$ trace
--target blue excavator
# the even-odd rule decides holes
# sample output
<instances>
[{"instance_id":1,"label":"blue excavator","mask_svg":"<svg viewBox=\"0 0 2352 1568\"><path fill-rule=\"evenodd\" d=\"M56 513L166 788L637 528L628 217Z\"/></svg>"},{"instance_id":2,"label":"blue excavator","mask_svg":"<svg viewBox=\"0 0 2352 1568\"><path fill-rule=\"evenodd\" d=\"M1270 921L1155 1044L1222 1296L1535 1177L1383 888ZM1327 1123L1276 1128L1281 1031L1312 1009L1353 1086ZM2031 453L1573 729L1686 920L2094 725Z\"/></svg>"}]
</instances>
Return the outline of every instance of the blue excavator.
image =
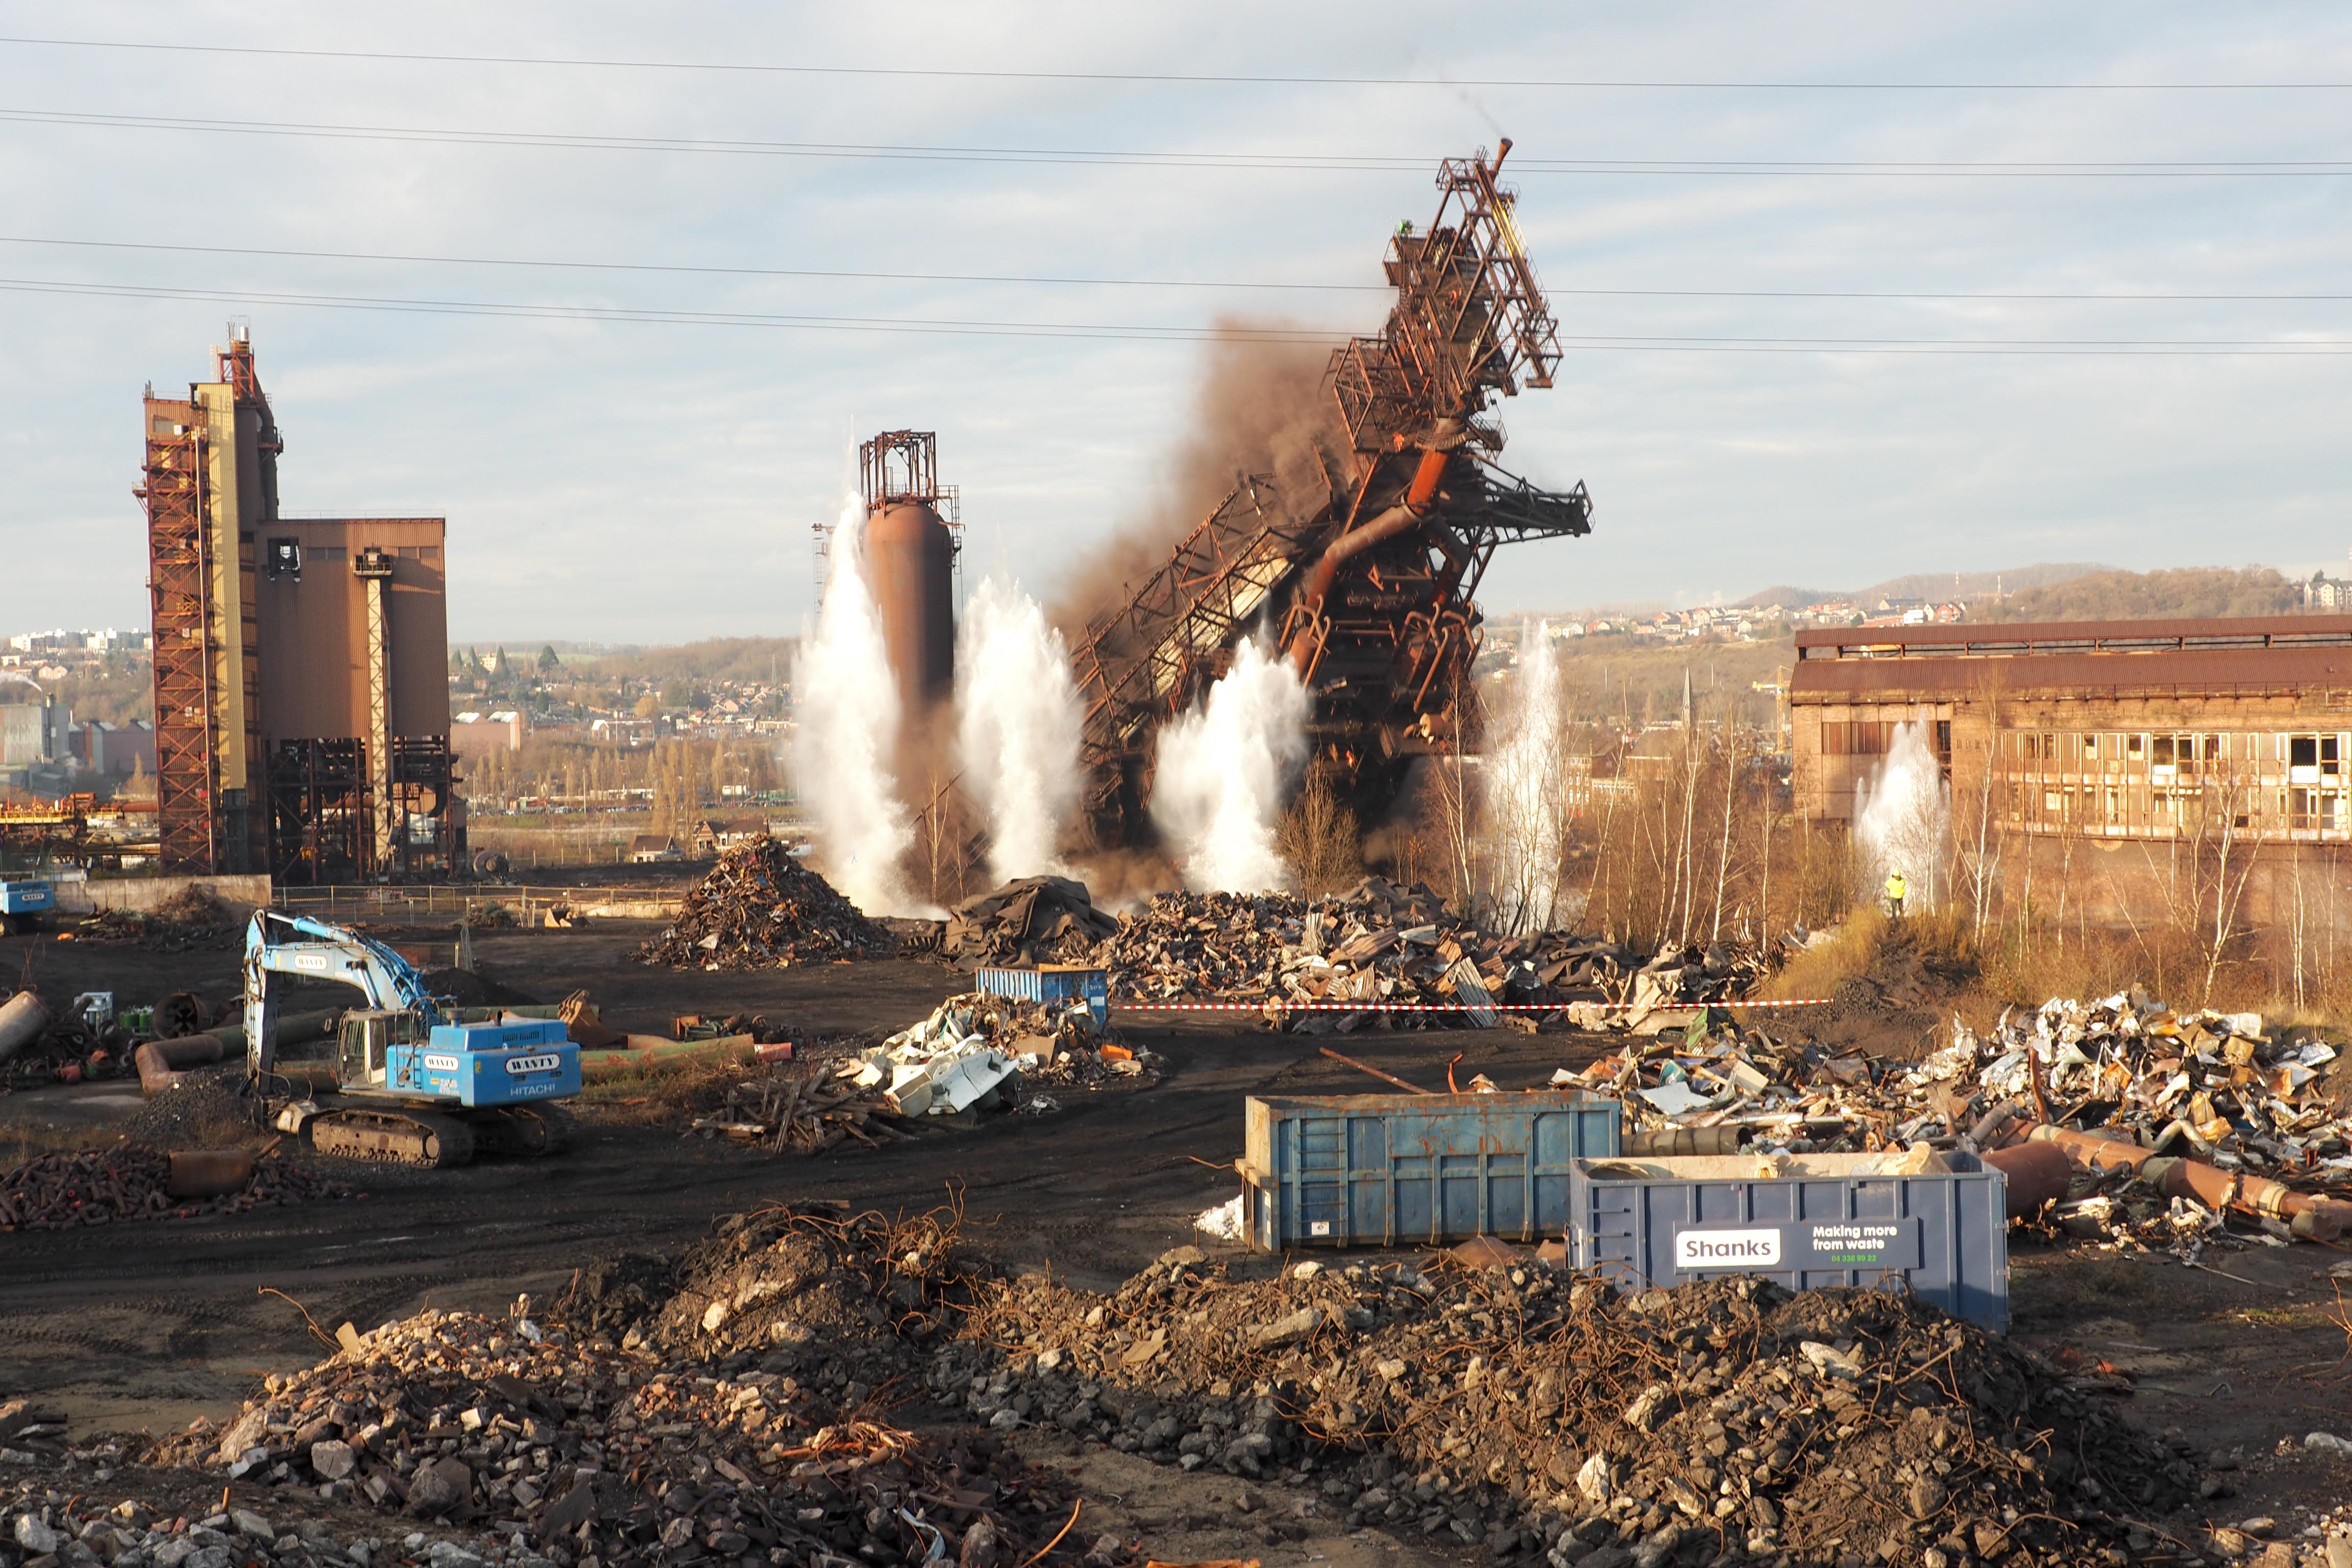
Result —
<instances>
[{"instance_id":1,"label":"blue excavator","mask_svg":"<svg viewBox=\"0 0 2352 1568\"><path fill-rule=\"evenodd\" d=\"M321 1153L430 1168L464 1165L478 1152L537 1155L556 1152L569 1141L573 1122L565 1102L582 1091L579 1051L558 1019L460 1022L413 966L387 945L342 927L300 916L260 909L249 924L244 963L244 1014L249 1081L278 1130L299 1135ZM343 1014L333 1047L331 1084L277 1070L275 1029L279 994L288 976L341 983L359 989L366 1005Z\"/></svg>"}]
</instances>

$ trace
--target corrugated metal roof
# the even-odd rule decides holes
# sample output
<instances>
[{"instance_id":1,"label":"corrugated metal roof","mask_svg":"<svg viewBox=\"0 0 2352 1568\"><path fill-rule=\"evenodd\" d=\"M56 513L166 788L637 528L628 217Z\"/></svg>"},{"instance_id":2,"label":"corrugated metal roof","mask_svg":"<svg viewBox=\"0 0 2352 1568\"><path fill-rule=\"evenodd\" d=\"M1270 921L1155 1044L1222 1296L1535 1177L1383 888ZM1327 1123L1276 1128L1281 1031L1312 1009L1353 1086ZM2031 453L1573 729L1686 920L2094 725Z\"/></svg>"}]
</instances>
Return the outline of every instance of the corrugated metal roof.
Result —
<instances>
[{"instance_id":1,"label":"corrugated metal roof","mask_svg":"<svg viewBox=\"0 0 2352 1568\"><path fill-rule=\"evenodd\" d=\"M1965 657L2000 654L2042 658L2078 653L2123 654L2170 649L2183 651L2352 646L2352 615L2000 624L1985 623L1807 629L1794 635L1801 663L1834 658Z\"/></svg>"},{"instance_id":2,"label":"corrugated metal roof","mask_svg":"<svg viewBox=\"0 0 2352 1568\"><path fill-rule=\"evenodd\" d=\"M1991 689L2008 697L2059 694L2078 697L2130 696L2244 696L2352 689L2352 637L2340 644L2137 652L2037 652L2030 655L1956 657L1820 657L1799 660L1792 672L1790 692L1791 701L1894 701L1912 698L1938 700L1980 699ZM2352 617L2340 618L2352 632Z\"/></svg>"}]
</instances>

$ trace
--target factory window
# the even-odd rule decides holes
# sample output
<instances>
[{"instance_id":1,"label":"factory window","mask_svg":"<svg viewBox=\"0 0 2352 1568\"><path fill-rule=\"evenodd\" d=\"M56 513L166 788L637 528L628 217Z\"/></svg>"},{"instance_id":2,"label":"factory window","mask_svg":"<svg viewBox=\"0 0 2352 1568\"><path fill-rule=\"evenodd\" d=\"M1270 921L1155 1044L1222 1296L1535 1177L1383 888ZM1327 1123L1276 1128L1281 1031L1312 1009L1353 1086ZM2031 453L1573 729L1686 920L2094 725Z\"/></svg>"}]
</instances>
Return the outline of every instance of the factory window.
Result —
<instances>
[{"instance_id":1,"label":"factory window","mask_svg":"<svg viewBox=\"0 0 2352 1568\"><path fill-rule=\"evenodd\" d=\"M2326 735L2319 737L2319 760L2322 777L2335 777L2339 775L2340 739L2339 735Z\"/></svg>"},{"instance_id":2,"label":"factory window","mask_svg":"<svg viewBox=\"0 0 2352 1568\"><path fill-rule=\"evenodd\" d=\"M1843 756L1851 753L1851 725L1844 721L1825 721L1821 724L1821 754L1827 756Z\"/></svg>"},{"instance_id":3,"label":"factory window","mask_svg":"<svg viewBox=\"0 0 2352 1568\"><path fill-rule=\"evenodd\" d=\"M272 581L285 575L299 581L303 556L300 540L292 536L273 536L268 541L267 558L267 574Z\"/></svg>"},{"instance_id":4,"label":"factory window","mask_svg":"<svg viewBox=\"0 0 2352 1568\"><path fill-rule=\"evenodd\" d=\"M2151 759L2152 765L2158 767L2171 767L2175 761L2175 738L2170 735L2158 735L2153 737Z\"/></svg>"},{"instance_id":5,"label":"factory window","mask_svg":"<svg viewBox=\"0 0 2352 1568\"><path fill-rule=\"evenodd\" d=\"M1939 720L1935 721L1933 733L1937 753L1940 763L1947 768L1950 766L1952 752L1952 725L1949 720Z\"/></svg>"},{"instance_id":6,"label":"factory window","mask_svg":"<svg viewBox=\"0 0 2352 1568\"><path fill-rule=\"evenodd\" d=\"M2145 755L2147 737L2137 732L2124 736L2125 754L2127 760L2137 762L2143 760Z\"/></svg>"},{"instance_id":7,"label":"factory window","mask_svg":"<svg viewBox=\"0 0 2352 1568\"><path fill-rule=\"evenodd\" d=\"M2315 767L2317 763L2318 737L2315 736L2294 736L2290 739L2289 763L2292 767Z\"/></svg>"},{"instance_id":8,"label":"factory window","mask_svg":"<svg viewBox=\"0 0 2352 1568\"><path fill-rule=\"evenodd\" d=\"M2082 756L2087 760L2095 760L2099 754L2099 736L2095 734L2084 734L2082 738Z\"/></svg>"},{"instance_id":9,"label":"factory window","mask_svg":"<svg viewBox=\"0 0 2352 1568\"><path fill-rule=\"evenodd\" d=\"M420 559L428 563L437 563L441 560L442 547L436 545L426 545L420 548Z\"/></svg>"},{"instance_id":10,"label":"factory window","mask_svg":"<svg viewBox=\"0 0 2352 1568\"><path fill-rule=\"evenodd\" d=\"M322 562L341 562L346 558L347 551L343 544L313 545L309 552L313 558Z\"/></svg>"},{"instance_id":11,"label":"factory window","mask_svg":"<svg viewBox=\"0 0 2352 1568\"><path fill-rule=\"evenodd\" d=\"M2043 795L2043 816L2053 821L2063 821L2065 815L2061 792L2054 790L2046 790Z\"/></svg>"}]
</instances>

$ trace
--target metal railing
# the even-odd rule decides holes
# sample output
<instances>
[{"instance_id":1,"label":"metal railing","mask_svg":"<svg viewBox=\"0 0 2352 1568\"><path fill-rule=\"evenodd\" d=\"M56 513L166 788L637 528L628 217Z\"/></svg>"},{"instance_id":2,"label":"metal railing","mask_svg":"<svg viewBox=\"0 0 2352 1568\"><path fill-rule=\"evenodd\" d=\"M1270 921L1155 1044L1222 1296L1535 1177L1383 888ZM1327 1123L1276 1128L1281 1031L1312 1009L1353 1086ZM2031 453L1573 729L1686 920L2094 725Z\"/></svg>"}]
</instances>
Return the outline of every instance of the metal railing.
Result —
<instances>
[{"instance_id":1,"label":"metal railing","mask_svg":"<svg viewBox=\"0 0 2352 1568\"><path fill-rule=\"evenodd\" d=\"M335 921L362 919L426 922L437 918L461 921L477 910L499 905L512 911L528 926L533 915L559 903L576 909L618 904L656 904L673 909L682 900L683 891L652 887L566 887L483 884L450 885L427 883L410 885L278 886L272 889L273 907Z\"/></svg>"}]
</instances>

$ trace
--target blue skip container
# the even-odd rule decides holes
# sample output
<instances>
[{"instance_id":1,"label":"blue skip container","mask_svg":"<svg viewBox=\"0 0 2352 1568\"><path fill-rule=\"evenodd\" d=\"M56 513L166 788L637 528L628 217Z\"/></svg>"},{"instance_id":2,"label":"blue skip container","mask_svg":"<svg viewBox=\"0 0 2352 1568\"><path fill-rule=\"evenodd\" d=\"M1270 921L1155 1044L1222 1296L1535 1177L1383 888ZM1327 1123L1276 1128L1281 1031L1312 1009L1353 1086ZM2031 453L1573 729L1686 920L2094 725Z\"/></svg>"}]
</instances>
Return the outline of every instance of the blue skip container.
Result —
<instances>
[{"instance_id":1,"label":"blue skip container","mask_svg":"<svg viewBox=\"0 0 2352 1568\"><path fill-rule=\"evenodd\" d=\"M1578 1091L1545 1090L1528 1093L1248 1098L1244 1165L1244 1237L1249 1245L1266 1251L1304 1246L1360 1247L1449 1243L1482 1235L1529 1242L1565 1235L1573 1211L1570 1172L1581 1157L1613 1155L1620 1146L1620 1103Z\"/></svg>"},{"instance_id":2,"label":"blue skip container","mask_svg":"<svg viewBox=\"0 0 2352 1568\"><path fill-rule=\"evenodd\" d=\"M1729 1271L1761 1276L1793 1290L1841 1286L1907 1287L1950 1314L2000 1331L2009 1319L2005 1175L1968 1152L1873 1153L1578 1159L1570 1176L1574 1214L1571 1261L1629 1287L1669 1287Z\"/></svg>"},{"instance_id":3,"label":"blue skip container","mask_svg":"<svg viewBox=\"0 0 2352 1568\"><path fill-rule=\"evenodd\" d=\"M975 977L978 990L1015 999L1051 1005L1084 1001L1097 1028L1107 1024L1108 1016L1108 969L1084 965L1046 964L1031 967L981 967Z\"/></svg>"}]
</instances>

